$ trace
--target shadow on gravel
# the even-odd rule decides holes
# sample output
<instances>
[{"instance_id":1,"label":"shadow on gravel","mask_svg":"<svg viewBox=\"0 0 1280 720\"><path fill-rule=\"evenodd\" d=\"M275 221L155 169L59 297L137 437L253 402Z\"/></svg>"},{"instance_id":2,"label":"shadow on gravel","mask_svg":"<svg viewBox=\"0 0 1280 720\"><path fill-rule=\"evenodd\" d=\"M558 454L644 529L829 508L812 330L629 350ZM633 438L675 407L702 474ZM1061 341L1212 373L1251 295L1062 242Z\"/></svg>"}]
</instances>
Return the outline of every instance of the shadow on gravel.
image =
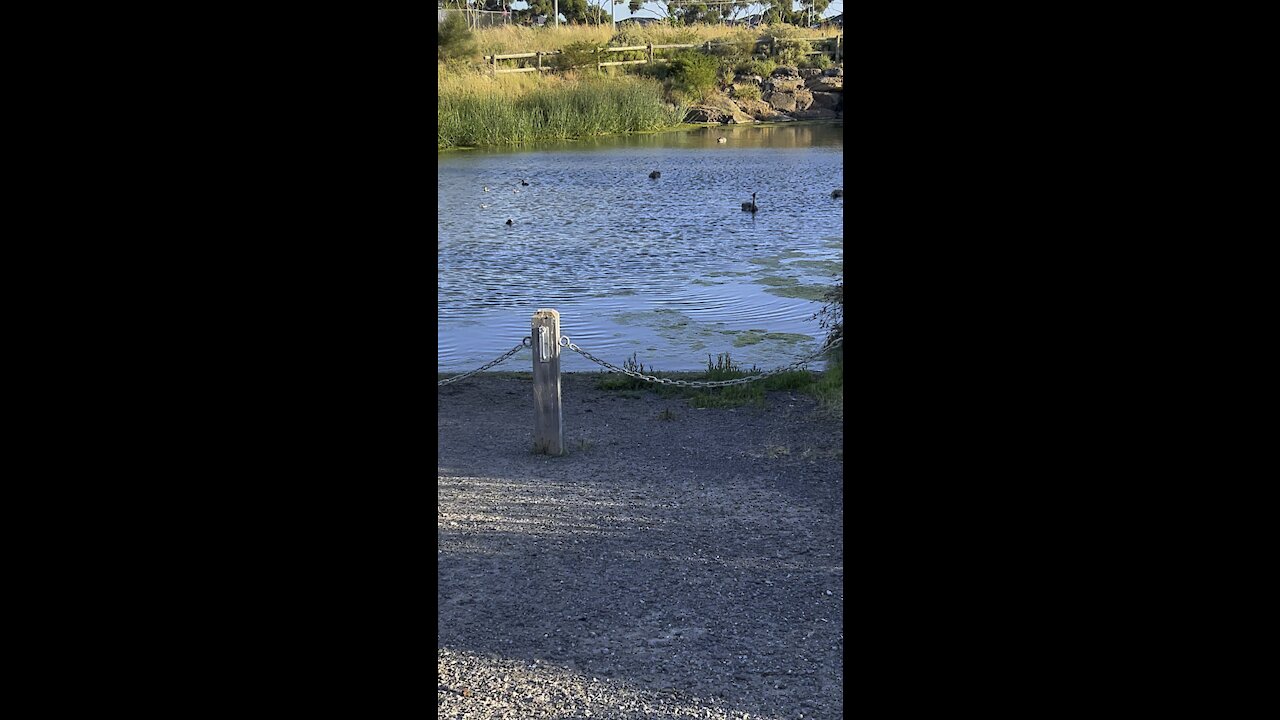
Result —
<instances>
[{"instance_id":1,"label":"shadow on gravel","mask_svg":"<svg viewBox=\"0 0 1280 720\"><path fill-rule=\"evenodd\" d=\"M842 716L843 596L842 517L840 504L792 492L759 476L702 480L639 472L621 479L565 473L524 477L461 477L442 470L438 479L438 647L529 663L549 663L588 677L599 677L649 690L667 690L723 709L813 718Z\"/></svg>"}]
</instances>

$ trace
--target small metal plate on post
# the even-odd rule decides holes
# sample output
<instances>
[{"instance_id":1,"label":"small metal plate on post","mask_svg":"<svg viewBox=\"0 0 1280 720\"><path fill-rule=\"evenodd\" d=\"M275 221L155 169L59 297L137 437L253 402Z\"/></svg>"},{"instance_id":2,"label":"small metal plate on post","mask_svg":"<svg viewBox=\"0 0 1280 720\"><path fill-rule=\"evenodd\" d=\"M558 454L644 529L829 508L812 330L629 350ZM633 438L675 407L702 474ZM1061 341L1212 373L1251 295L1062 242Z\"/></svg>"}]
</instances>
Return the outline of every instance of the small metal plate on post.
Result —
<instances>
[{"instance_id":1,"label":"small metal plate on post","mask_svg":"<svg viewBox=\"0 0 1280 720\"><path fill-rule=\"evenodd\" d=\"M549 362L551 358L550 328L543 326L538 327L539 335L539 339L540 361L545 362Z\"/></svg>"}]
</instances>

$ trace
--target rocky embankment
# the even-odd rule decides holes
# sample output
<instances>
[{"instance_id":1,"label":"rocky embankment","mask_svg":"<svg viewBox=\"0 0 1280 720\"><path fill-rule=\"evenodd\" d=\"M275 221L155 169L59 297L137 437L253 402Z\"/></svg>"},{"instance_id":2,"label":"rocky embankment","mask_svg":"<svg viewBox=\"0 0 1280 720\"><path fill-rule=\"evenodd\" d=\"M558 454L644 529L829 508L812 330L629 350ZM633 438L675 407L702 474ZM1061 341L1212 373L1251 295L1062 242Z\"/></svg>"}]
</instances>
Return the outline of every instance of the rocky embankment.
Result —
<instances>
[{"instance_id":1,"label":"rocky embankment","mask_svg":"<svg viewBox=\"0 0 1280 720\"><path fill-rule=\"evenodd\" d=\"M738 75L718 102L696 105L690 108L686 121L693 123L745 123L808 120L843 119L843 67L837 66L824 70L783 66L775 69L769 77Z\"/></svg>"}]
</instances>

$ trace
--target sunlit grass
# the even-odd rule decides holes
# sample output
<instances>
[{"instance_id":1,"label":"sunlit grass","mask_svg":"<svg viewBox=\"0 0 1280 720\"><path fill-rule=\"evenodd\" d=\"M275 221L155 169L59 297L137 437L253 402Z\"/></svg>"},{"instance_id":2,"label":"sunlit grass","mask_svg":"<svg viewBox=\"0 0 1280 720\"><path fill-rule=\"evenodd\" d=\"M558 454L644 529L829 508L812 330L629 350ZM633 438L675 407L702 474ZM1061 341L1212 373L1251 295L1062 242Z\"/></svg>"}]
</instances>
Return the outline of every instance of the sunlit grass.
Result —
<instances>
[{"instance_id":1,"label":"sunlit grass","mask_svg":"<svg viewBox=\"0 0 1280 720\"><path fill-rule=\"evenodd\" d=\"M601 76L592 72L571 72L537 76L533 74L490 77L478 72L447 70L438 66L438 147L506 145L542 140L579 138L605 134L654 130L675 125L683 119L685 108L664 102L660 83L649 79L629 76Z\"/></svg>"},{"instance_id":2,"label":"sunlit grass","mask_svg":"<svg viewBox=\"0 0 1280 720\"><path fill-rule=\"evenodd\" d=\"M532 52L548 52L561 49L572 43L585 42L594 43L601 47L609 45L615 31L608 25L597 26L564 24L559 27L537 28L513 25L475 30L478 50L484 55ZM672 27L662 26L632 27L626 29L627 37L638 37L655 44L684 44L704 42L734 35L739 29L734 27L714 25L698 25L690 27Z\"/></svg>"}]
</instances>

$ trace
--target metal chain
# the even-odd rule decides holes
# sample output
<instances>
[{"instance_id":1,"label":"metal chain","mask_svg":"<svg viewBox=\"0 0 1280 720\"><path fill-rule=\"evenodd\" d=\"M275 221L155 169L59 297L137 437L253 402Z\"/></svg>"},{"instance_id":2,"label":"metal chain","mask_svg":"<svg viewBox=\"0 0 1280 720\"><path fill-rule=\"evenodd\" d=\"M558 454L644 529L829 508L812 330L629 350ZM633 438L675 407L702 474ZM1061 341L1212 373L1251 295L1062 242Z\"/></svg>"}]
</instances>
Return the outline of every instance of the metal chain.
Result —
<instances>
[{"instance_id":1,"label":"metal chain","mask_svg":"<svg viewBox=\"0 0 1280 720\"><path fill-rule=\"evenodd\" d=\"M618 367L596 357L579 347L566 336L561 336L560 341L561 345L577 352L592 361L608 369L645 381L667 385L694 387L724 387L754 382L780 373L797 369L817 358L829 350L841 344L843 340L842 335L815 353L790 365L763 373L733 380L713 381L690 381L656 377Z\"/></svg>"},{"instance_id":2,"label":"metal chain","mask_svg":"<svg viewBox=\"0 0 1280 720\"><path fill-rule=\"evenodd\" d=\"M438 381L438 386L443 386L460 380L495 366L507 359L523 348L531 347L531 336L526 336L520 343L502 355L490 362L472 371L446 379Z\"/></svg>"}]
</instances>

